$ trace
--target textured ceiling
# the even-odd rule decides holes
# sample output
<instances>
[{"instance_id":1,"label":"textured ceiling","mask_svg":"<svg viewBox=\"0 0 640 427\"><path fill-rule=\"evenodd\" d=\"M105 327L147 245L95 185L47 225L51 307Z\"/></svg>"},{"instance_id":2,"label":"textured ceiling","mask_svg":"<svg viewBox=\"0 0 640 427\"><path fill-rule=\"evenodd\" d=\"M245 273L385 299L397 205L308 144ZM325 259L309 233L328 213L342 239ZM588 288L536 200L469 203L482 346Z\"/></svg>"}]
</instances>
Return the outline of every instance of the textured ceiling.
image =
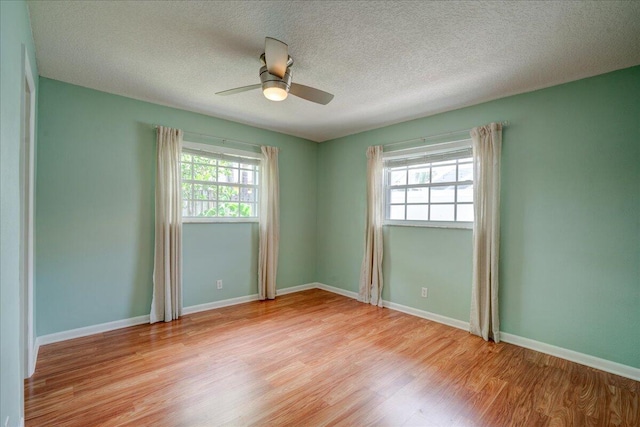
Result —
<instances>
[{"instance_id":1,"label":"textured ceiling","mask_svg":"<svg viewBox=\"0 0 640 427\"><path fill-rule=\"evenodd\" d=\"M187 2L153 1L48 1L29 1L38 67L42 76L116 94L224 118L317 141L322 141L374 128L640 64L640 1L622 1L408 2L338 1ZM292 81L335 93L335 99L325 107L291 96L282 103L267 101L258 90L221 98L213 93L259 82L259 59L267 35L287 42L294 61Z\"/></svg>"}]
</instances>

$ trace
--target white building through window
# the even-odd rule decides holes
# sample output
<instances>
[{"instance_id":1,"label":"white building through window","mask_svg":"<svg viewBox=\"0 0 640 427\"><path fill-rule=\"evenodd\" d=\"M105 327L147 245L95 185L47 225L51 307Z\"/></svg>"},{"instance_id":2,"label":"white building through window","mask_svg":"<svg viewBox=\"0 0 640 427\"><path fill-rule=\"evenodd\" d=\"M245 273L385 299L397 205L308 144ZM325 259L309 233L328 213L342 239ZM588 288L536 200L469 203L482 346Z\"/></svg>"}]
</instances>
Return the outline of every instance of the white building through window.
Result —
<instances>
[{"instance_id":1,"label":"white building through window","mask_svg":"<svg viewBox=\"0 0 640 427\"><path fill-rule=\"evenodd\" d=\"M182 210L183 222L216 222L257 221L259 205L259 182L260 154L204 144L191 143L184 141L181 157L182 191Z\"/></svg>"},{"instance_id":2,"label":"white building through window","mask_svg":"<svg viewBox=\"0 0 640 427\"><path fill-rule=\"evenodd\" d=\"M471 139L386 153L384 157L385 199L385 223L397 225L415 225L460 228L472 228L474 216L473 203L473 165Z\"/></svg>"}]
</instances>

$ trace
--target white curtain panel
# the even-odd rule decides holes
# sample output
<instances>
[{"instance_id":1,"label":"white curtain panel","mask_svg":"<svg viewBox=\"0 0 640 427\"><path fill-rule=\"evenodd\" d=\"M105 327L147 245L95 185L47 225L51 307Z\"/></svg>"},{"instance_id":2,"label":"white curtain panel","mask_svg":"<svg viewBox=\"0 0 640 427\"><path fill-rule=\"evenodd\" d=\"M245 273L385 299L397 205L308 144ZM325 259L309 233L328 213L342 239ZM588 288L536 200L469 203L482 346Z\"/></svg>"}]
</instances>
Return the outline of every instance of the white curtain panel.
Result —
<instances>
[{"instance_id":1,"label":"white curtain panel","mask_svg":"<svg viewBox=\"0 0 640 427\"><path fill-rule=\"evenodd\" d=\"M383 146L370 146L367 150L367 194L365 240L365 251L361 267L358 300L363 302L382 307L382 301L383 277L382 272L383 250L383 237L382 228L384 207L383 202Z\"/></svg>"},{"instance_id":2,"label":"white curtain panel","mask_svg":"<svg viewBox=\"0 0 640 427\"><path fill-rule=\"evenodd\" d=\"M500 123L492 123L485 126L475 128L471 130L473 145L474 179L474 213L472 297L470 315L470 332L481 337L486 340L493 339L496 343L500 341L498 296L500 211L500 166L502 135L502 128Z\"/></svg>"},{"instance_id":3,"label":"white curtain panel","mask_svg":"<svg viewBox=\"0 0 640 427\"><path fill-rule=\"evenodd\" d=\"M260 175L261 180L259 221L260 231L259 241L258 290L260 300L275 299L276 293L276 281L278 261L279 237L279 186L278 147L261 146L263 157Z\"/></svg>"},{"instance_id":4,"label":"white curtain panel","mask_svg":"<svg viewBox=\"0 0 640 427\"><path fill-rule=\"evenodd\" d=\"M168 322L181 316L182 308L182 213L180 160L183 134L182 130L159 126L157 130L157 164L155 190L155 245L153 283L153 295L150 316L150 323L162 321Z\"/></svg>"}]
</instances>

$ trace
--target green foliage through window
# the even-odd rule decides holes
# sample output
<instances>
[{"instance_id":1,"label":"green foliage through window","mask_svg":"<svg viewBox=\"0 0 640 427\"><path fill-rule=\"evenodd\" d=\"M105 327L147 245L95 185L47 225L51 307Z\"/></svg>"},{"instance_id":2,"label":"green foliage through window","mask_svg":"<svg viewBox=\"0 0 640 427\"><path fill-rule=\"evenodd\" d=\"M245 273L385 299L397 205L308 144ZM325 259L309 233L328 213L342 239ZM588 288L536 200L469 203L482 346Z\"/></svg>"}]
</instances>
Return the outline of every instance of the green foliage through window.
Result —
<instances>
[{"instance_id":1,"label":"green foliage through window","mask_svg":"<svg viewBox=\"0 0 640 427\"><path fill-rule=\"evenodd\" d=\"M183 218L258 218L258 191L259 165L256 159L247 158L225 155L196 153L184 150L181 157L182 191L182 201Z\"/></svg>"}]
</instances>

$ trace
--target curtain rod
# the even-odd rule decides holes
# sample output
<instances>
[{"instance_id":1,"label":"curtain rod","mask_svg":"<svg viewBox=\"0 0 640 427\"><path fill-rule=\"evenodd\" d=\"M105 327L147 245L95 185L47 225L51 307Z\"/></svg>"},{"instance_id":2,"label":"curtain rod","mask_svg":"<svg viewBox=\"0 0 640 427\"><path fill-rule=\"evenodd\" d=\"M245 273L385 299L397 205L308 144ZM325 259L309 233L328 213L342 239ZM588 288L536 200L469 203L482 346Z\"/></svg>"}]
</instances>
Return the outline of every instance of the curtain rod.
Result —
<instances>
[{"instance_id":1,"label":"curtain rod","mask_svg":"<svg viewBox=\"0 0 640 427\"><path fill-rule=\"evenodd\" d=\"M464 133L468 133L473 129L469 128L471 129L466 129L429 136L420 137L407 140L393 142L381 145L384 147L388 147L408 143L416 141L421 141L425 142L428 140L444 137L450 135ZM503 121L499 123L503 126L501 127L506 127L510 125L510 121Z\"/></svg>"},{"instance_id":2,"label":"curtain rod","mask_svg":"<svg viewBox=\"0 0 640 427\"><path fill-rule=\"evenodd\" d=\"M223 144L229 142L236 144L240 144L259 148L262 146L259 144L251 143L243 141L227 138L220 137L212 135L194 132L186 131L182 130L184 134L190 134L190 135L203 137L216 139L220 140ZM155 130L161 125L153 124L152 127Z\"/></svg>"}]
</instances>

